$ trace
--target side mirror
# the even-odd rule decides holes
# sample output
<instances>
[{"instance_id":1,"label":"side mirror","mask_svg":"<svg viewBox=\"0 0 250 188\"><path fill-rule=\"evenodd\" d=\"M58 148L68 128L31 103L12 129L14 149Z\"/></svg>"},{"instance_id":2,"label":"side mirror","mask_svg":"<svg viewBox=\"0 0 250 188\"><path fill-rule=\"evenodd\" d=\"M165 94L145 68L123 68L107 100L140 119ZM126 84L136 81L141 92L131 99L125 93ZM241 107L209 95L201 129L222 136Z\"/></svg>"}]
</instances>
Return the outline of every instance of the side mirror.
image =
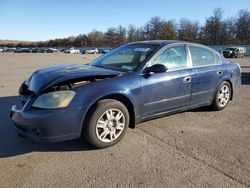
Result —
<instances>
[{"instance_id":1,"label":"side mirror","mask_svg":"<svg viewBox=\"0 0 250 188\"><path fill-rule=\"evenodd\" d=\"M155 73L163 73L167 71L167 67L165 65L161 64L155 64L152 66L147 68L146 70L146 74Z\"/></svg>"}]
</instances>

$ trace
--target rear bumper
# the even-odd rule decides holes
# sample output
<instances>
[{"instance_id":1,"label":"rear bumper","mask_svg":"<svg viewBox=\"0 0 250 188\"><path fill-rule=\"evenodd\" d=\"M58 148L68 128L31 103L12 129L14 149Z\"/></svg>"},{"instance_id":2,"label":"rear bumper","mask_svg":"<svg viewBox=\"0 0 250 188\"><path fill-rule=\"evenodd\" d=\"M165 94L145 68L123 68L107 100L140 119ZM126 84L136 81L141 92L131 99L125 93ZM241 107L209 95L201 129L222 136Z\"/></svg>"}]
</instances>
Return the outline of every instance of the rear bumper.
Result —
<instances>
[{"instance_id":1,"label":"rear bumper","mask_svg":"<svg viewBox=\"0 0 250 188\"><path fill-rule=\"evenodd\" d=\"M81 127L82 129L81 120L81 114L80 110L74 109L70 109L64 108L66 109L52 110L41 110L33 109L29 111L18 110L15 105L10 108L10 117L14 127L19 133L39 142L56 142L69 140L79 138L81 135Z\"/></svg>"}]
</instances>

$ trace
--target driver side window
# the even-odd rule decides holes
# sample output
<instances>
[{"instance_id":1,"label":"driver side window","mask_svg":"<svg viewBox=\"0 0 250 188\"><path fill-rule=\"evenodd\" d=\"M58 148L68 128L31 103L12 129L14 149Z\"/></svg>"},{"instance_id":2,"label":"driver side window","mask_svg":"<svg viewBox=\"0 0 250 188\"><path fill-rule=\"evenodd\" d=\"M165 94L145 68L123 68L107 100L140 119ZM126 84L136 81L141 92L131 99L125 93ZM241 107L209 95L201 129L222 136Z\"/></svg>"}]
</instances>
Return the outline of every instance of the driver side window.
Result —
<instances>
[{"instance_id":1,"label":"driver side window","mask_svg":"<svg viewBox=\"0 0 250 188\"><path fill-rule=\"evenodd\" d=\"M172 70L184 68L187 68L187 59L186 50L184 45L179 45L177 46L173 46L168 48L163 51L151 62L151 66L155 64L161 64L165 65L168 69L168 70Z\"/></svg>"}]
</instances>

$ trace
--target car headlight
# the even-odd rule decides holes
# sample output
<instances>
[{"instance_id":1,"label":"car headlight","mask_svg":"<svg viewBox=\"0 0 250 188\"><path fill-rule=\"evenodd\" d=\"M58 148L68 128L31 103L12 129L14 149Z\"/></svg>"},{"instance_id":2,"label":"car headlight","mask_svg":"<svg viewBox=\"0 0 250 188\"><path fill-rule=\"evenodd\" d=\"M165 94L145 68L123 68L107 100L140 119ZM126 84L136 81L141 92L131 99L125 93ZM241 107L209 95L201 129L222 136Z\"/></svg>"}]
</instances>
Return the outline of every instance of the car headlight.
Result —
<instances>
[{"instance_id":1,"label":"car headlight","mask_svg":"<svg viewBox=\"0 0 250 188\"><path fill-rule=\"evenodd\" d=\"M47 93L40 96L36 99L32 106L38 108L47 109L51 109L64 108L68 106L74 97L76 92L67 90L68 91L59 91Z\"/></svg>"}]
</instances>

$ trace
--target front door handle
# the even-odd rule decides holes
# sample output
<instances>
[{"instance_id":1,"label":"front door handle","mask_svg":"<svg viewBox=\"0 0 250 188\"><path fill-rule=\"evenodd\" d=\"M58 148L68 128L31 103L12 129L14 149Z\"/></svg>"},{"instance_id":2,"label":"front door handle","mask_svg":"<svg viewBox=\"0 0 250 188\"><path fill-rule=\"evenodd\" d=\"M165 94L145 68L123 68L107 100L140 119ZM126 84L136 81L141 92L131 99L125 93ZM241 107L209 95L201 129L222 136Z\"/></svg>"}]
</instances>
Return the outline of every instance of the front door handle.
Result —
<instances>
[{"instance_id":1,"label":"front door handle","mask_svg":"<svg viewBox=\"0 0 250 188\"><path fill-rule=\"evenodd\" d=\"M183 79L183 83L190 83L191 81L191 76L188 76Z\"/></svg>"}]
</instances>

